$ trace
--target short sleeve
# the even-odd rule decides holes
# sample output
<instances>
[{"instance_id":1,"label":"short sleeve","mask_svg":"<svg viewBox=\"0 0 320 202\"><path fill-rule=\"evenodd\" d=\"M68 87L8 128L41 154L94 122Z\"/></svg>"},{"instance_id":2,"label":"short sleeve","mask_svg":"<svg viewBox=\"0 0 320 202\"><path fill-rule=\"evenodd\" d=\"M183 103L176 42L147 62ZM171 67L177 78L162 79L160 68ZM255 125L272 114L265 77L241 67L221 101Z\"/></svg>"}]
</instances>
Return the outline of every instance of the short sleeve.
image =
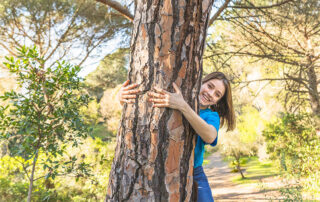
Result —
<instances>
[{"instance_id":1,"label":"short sleeve","mask_svg":"<svg viewBox=\"0 0 320 202\"><path fill-rule=\"evenodd\" d=\"M205 121L209 124L215 127L216 131L217 131L217 135L215 139L210 145L212 146L216 146L218 141L218 133L220 125L220 118L217 112L213 112L211 111L209 112L208 112L204 118Z\"/></svg>"}]
</instances>

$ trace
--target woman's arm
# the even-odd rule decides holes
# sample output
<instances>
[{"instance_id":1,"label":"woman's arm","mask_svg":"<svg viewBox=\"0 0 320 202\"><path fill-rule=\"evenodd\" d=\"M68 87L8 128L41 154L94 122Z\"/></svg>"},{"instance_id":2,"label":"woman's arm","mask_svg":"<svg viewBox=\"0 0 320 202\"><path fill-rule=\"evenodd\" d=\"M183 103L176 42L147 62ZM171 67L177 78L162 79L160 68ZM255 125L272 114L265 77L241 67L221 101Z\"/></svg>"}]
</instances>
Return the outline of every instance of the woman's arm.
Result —
<instances>
[{"instance_id":1,"label":"woman's arm","mask_svg":"<svg viewBox=\"0 0 320 202\"><path fill-rule=\"evenodd\" d=\"M168 108L176 109L182 112L184 116L188 121L196 132L201 137L203 141L210 144L216 139L217 135L217 131L214 126L211 125L207 123L190 107L184 99L180 90L178 86L174 83L173 82L173 86L176 92L177 93L171 93L166 91L162 89L156 88L155 89L158 93L150 92L148 94L150 97L149 101L153 102L154 103L153 107L170 107Z\"/></svg>"},{"instance_id":2,"label":"woman's arm","mask_svg":"<svg viewBox=\"0 0 320 202\"><path fill-rule=\"evenodd\" d=\"M209 144L213 143L217 136L217 131L215 127L209 124L200 117L186 102L185 107L181 108L180 110L191 125L196 132L202 139L205 142Z\"/></svg>"}]
</instances>

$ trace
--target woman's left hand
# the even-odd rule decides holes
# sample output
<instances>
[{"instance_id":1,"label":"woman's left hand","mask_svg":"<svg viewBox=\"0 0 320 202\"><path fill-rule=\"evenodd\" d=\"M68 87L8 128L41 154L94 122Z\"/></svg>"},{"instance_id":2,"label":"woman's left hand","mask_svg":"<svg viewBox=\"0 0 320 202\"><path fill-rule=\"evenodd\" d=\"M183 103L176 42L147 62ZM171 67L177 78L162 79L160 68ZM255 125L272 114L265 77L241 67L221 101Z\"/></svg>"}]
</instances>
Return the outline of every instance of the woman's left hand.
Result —
<instances>
[{"instance_id":1,"label":"woman's left hand","mask_svg":"<svg viewBox=\"0 0 320 202\"><path fill-rule=\"evenodd\" d=\"M173 86L175 90L175 93L171 93L165 90L155 87L156 92L148 92L149 100L149 101L154 103L153 107L168 107L174 109L181 110L182 108L186 103L178 86L174 83L173 82Z\"/></svg>"}]
</instances>

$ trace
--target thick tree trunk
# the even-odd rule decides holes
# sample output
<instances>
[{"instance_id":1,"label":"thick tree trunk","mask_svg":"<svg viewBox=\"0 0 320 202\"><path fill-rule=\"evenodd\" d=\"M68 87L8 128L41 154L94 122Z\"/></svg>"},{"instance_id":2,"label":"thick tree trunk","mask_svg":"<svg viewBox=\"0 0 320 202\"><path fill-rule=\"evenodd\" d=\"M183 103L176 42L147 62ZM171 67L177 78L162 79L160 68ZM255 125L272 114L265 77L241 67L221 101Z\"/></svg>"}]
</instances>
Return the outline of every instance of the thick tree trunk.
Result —
<instances>
[{"instance_id":1,"label":"thick tree trunk","mask_svg":"<svg viewBox=\"0 0 320 202\"><path fill-rule=\"evenodd\" d=\"M136 104L125 105L118 135L116 151L109 179L106 201L191 201L193 178L193 149L195 145L195 134L191 127L177 110L153 108L147 101L147 92L157 86L173 92L172 83L176 82L180 87L185 98L192 108L198 111L198 96L202 71L202 58L205 42L208 20L213 0L192 1L180 0L176 1L168 0L137 0L131 46L131 56L129 78L132 82L140 84L142 92L137 99Z\"/></svg>"}]
</instances>

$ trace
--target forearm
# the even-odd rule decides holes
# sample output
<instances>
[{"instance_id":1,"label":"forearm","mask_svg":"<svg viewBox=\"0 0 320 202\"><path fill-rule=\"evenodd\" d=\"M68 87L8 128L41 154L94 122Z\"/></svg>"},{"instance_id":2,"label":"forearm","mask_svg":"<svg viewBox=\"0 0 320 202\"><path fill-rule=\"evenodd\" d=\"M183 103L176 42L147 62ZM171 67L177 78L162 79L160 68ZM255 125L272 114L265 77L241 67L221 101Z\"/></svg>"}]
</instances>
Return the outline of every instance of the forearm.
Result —
<instances>
[{"instance_id":1,"label":"forearm","mask_svg":"<svg viewBox=\"0 0 320 202\"><path fill-rule=\"evenodd\" d=\"M196 132L202 139L204 141L207 143L211 143L216 139L217 133L217 132L214 126L210 125L203 120L186 102L181 109L179 109L191 125Z\"/></svg>"}]
</instances>

